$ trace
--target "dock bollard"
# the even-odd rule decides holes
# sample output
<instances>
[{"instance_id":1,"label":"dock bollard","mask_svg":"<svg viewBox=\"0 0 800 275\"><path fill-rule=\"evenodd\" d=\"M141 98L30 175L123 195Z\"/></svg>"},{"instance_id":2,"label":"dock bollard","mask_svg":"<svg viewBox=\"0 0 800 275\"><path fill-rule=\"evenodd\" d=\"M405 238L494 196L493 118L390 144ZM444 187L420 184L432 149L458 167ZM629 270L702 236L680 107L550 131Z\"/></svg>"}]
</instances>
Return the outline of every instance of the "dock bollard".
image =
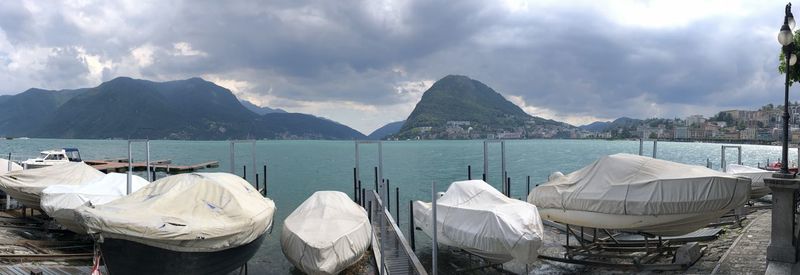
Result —
<instances>
[{"instance_id":1,"label":"dock bollard","mask_svg":"<svg viewBox=\"0 0 800 275\"><path fill-rule=\"evenodd\" d=\"M413 200L409 200L409 231L410 243L412 251L415 251L415 230L413 214Z\"/></svg>"}]
</instances>

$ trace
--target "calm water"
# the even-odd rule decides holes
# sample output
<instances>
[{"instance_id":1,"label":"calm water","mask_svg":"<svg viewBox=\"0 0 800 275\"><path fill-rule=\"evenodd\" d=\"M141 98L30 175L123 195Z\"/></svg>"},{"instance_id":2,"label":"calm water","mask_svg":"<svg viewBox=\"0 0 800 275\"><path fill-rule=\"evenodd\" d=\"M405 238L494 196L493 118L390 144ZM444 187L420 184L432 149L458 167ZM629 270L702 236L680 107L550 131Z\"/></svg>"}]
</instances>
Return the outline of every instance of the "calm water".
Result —
<instances>
[{"instance_id":1,"label":"calm water","mask_svg":"<svg viewBox=\"0 0 800 275\"><path fill-rule=\"evenodd\" d=\"M354 143L350 141L257 141L255 154L259 174L264 164L268 164L269 197L275 201L277 208L274 222L275 228L249 266L250 270L258 273L285 274L292 272L292 267L282 254L279 241L282 222L289 213L316 190L337 190L353 195L352 170L354 166ZM483 141L401 141L383 143L384 177L390 179L392 191L392 208L394 208L394 187L400 187L400 226L407 235L409 200L430 200L431 182L438 182L438 191L445 191L450 182L467 178L467 166L472 165L473 178L480 178L483 168ZM524 197L526 193L525 178L531 176L531 186L545 181L546 177L554 171L571 172L590 163L601 156L621 152L637 154L639 141L557 140L525 140L521 141L506 141L507 170L512 180L512 197ZM14 160L32 156L43 150L64 147L78 147L84 159L127 157L127 140L74 140L30 139L30 140L0 140L0 153L5 158L10 151ZM215 160L220 161L220 167L206 171L230 171L230 144L225 141L151 141L151 156L153 160L170 159L176 164L187 164ZM721 144L658 142L658 158L690 164L705 165L708 158L712 161L714 168L719 168ZM780 155L780 146L742 145L743 164L754 166L767 160L776 161ZM373 187L372 167L377 165L377 145L361 145L361 155L363 187ZM242 175L242 165L248 165L248 179L253 180L251 144L236 144L236 173ZM500 174L500 144L489 144L489 182L499 188ZM429 257L430 239L418 231L417 248L422 257ZM134 159L144 160L144 144L134 144ZM730 150L727 157L730 164L736 160L736 150ZM645 155L651 155L652 143L645 143ZM796 149L791 149L790 160L797 160Z\"/></svg>"}]
</instances>

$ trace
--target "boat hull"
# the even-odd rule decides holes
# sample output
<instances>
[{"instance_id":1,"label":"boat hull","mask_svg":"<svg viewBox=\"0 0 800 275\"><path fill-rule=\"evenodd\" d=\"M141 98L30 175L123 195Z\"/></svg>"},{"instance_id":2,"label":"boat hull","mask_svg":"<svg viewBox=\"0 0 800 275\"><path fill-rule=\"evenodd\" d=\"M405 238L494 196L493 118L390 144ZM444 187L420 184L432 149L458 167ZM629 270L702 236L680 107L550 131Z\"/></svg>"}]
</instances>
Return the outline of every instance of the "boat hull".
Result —
<instances>
[{"instance_id":1,"label":"boat hull","mask_svg":"<svg viewBox=\"0 0 800 275\"><path fill-rule=\"evenodd\" d=\"M600 229L611 229L637 233L647 233L659 236L677 236L689 233L701 228L715 221L729 211L727 210L709 211L705 212L682 214L656 215L625 215L601 213L585 211L569 210L546 208L540 208L538 209L542 219L554 221L560 223Z\"/></svg>"},{"instance_id":2,"label":"boat hull","mask_svg":"<svg viewBox=\"0 0 800 275\"><path fill-rule=\"evenodd\" d=\"M263 234L250 243L220 251L210 252L182 252L169 250L146 245L128 240L106 238L101 245L101 249L107 270L112 275L145 274L226 274L239 268L243 265L255 254L262 244L265 234Z\"/></svg>"}]
</instances>

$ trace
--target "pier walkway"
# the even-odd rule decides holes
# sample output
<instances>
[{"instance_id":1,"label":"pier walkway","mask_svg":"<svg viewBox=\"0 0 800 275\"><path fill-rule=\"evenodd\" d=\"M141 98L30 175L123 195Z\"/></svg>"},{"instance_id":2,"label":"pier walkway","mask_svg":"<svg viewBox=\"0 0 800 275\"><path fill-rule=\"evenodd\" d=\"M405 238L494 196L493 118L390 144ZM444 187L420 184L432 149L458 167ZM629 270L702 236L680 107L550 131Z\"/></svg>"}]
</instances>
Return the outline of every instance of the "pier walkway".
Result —
<instances>
[{"instance_id":1,"label":"pier walkway","mask_svg":"<svg viewBox=\"0 0 800 275\"><path fill-rule=\"evenodd\" d=\"M373 229L373 236L372 247L376 262L378 266L378 270L381 270L382 261L386 264L386 273L393 275L398 274L417 274L426 275L428 274L413 251L397 225L391 214L382 207L382 203L377 194L374 192L367 192L365 205L372 206L367 208L370 212L371 222ZM381 221L384 221L384 230L381 232ZM385 245L381 250L381 244Z\"/></svg>"},{"instance_id":2,"label":"pier walkway","mask_svg":"<svg viewBox=\"0 0 800 275\"><path fill-rule=\"evenodd\" d=\"M202 169L209 168L214 168L219 166L219 161L211 161L190 165L173 165L170 160L158 160L156 161L151 161L151 169L158 172L163 172L169 174L174 174L192 172ZM128 159L90 160L84 162L103 172L127 172L129 166ZM133 162L131 165L134 171L142 171L146 170L147 164L146 162Z\"/></svg>"},{"instance_id":3,"label":"pier walkway","mask_svg":"<svg viewBox=\"0 0 800 275\"><path fill-rule=\"evenodd\" d=\"M772 211L765 211L753 219L741 233L728 250L719 261L712 274L764 274L767 268L766 251L770 240Z\"/></svg>"}]
</instances>

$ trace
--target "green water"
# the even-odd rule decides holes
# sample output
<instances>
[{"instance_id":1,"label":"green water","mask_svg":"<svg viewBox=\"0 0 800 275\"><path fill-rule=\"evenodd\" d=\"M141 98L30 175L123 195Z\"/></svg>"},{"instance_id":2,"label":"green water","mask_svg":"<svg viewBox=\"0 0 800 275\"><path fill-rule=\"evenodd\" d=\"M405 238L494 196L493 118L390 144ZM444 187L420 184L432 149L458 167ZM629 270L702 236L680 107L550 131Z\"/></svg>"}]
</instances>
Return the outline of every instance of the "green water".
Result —
<instances>
[{"instance_id":1,"label":"green water","mask_svg":"<svg viewBox=\"0 0 800 275\"><path fill-rule=\"evenodd\" d=\"M354 142L350 141L258 141L256 145L256 163L261 174L263 164L268 163L268 196L276 202L277 210L274 221L275 229L248 267L253 274L286 274L292 272L292 267L279 250L282 222L289 213L316 190L337 190L353 195ZM438 182L438 191L445 191L450 182L467 178L467 165L472 165L473 178L480 178L483 171L483 141L400 141L383 143L384 177L390 179L392 192L392 209L394 213L395 187L400 187L400 228L407 234L409 200L430 200L431 182ZM506 142L507 171L512 180L512 197L524 197L526 193L525 178L531 176L531 186L543 182L550 173L555 171L570 172L586 165L603 155L623 152L637 154L639 141L562 140L522 140ZM0 152L5 159L10 151L14 160L35 156L41 150L65 147L78 147L84 159L127 157L128 145L125 140L77 140L29 139L29 140L0 140ZM151 156L152 160L169 159L175 164L190 164L214 160L220 161L220 167L205 171L230 171L230 144L226 141L151 141ZM708 158L712 161L714 168L719 168L721 144L658 142L657 158L690 164L705 165ZM754 166L767 160L776 161L780 155L780 146L742 145L743 164ZM376 165L377 145L361 145L361 177L365 188L374 187L372 169ZM489 183L499 188L500 174L500 144L489 144ZM236 144L236 173L242 175L242 165L248 165L248 180L253 180L251 144ZM417 250L424 262L429 262L430 238L417 231ZM144 144L134 144L134 158L139 161L144 159ZM730 164L736 160L735 149L726 154ZM645 155L651 155L652 143L645 142ZM797 160L796 150L791 149L790 160Z\"/></svg>"}]
</instances>

